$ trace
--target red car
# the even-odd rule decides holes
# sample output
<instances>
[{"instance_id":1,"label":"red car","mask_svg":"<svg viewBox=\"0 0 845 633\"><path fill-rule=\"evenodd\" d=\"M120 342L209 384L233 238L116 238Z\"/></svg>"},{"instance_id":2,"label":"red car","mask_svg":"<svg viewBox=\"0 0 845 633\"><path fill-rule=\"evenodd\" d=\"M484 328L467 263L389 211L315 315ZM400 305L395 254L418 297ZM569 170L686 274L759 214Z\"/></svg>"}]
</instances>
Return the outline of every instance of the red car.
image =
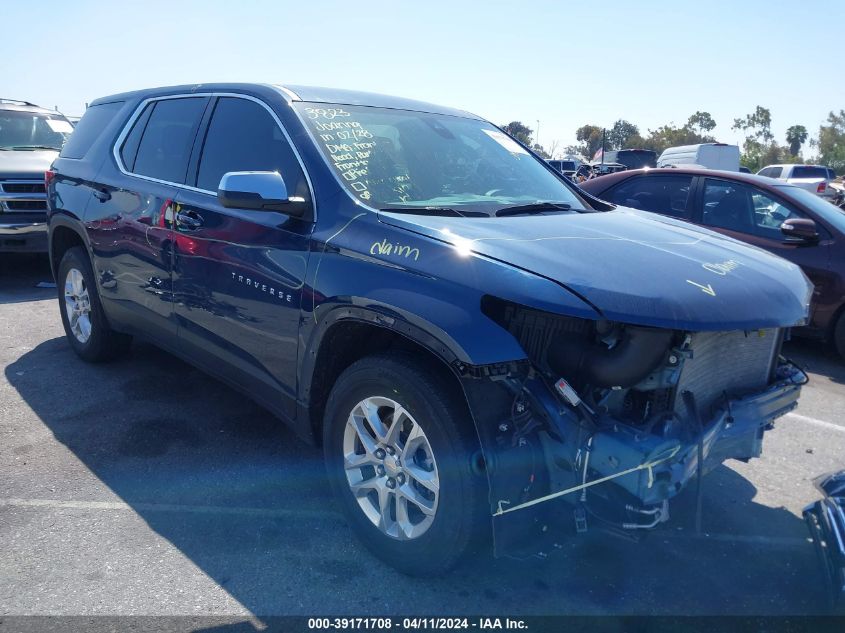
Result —
<instances>
[{"instance_id":1,"label":"red car","mask_svg":"<svg viewBox=\"0 0 845 633\"><path fill-rule=\"evenodd\" d=\"M618 205L666 215L700 225L779 255L800 266L815 286L810 323L796 333L832 342L840 354L845 358L845 212L819 197L800 188L769 178L742 173L700 169L671 168L625 171L589 180L580 185L587 193Z\"/></svg>"}]
</instances>

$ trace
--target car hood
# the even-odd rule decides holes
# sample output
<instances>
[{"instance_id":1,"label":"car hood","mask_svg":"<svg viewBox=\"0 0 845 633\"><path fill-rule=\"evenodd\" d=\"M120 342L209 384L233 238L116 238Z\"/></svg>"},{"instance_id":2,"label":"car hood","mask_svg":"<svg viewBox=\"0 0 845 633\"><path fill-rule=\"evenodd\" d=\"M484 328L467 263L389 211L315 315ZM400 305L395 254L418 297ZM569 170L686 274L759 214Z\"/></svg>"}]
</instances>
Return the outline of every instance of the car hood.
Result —
<instances>
[{"instance_id":1,"label":"car hood","mask_svg":"<svg viewBox=\"0 0 845 633\"><path fill-rule=\"evenodd\" d=\"M459 218L380 213L380 221L454 245L460 252L485 256L557 282L594 307L604 318L633 324L689 330L743 330L800 325L806 322L812 287L800 268L784 259L710 231L660 215L621 207L609 212L555 214L496 218Z\"/></svg>"},{"instance_id":2,"label":"car hood","mask_svg":"<svg viewBox=\"0 0 845 633\"><path fill-rule=\"evenodd\" d=\"M58 151L48 150L24 150L16 151L2 150L0 154L0 179L29 179L34 178L43 179L44 174L58 155Z\"/></svg>"}]
</instances>

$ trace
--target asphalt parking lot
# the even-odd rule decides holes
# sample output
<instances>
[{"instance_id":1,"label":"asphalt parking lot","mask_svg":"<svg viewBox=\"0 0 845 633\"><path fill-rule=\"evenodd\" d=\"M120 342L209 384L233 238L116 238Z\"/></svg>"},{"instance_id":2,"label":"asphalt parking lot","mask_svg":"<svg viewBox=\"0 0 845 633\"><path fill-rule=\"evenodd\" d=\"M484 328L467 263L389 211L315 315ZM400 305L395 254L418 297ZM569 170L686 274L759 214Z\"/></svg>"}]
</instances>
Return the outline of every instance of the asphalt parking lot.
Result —
<instances>
[{"instance_id":1,"label":"asphalt parking lot","mask_svg":"<svg viewBox=\"0 0 845 633\"><path fill-rule=\"evenodd\" d=\"M748 463L728 462L705 479L703 535L693 534L693 501L687 493L676 502L671 523L638 544L598 535L570 541L546 558L521 561L480 557L444 578L407 578L373 559L355 540L328 493L319 450L302 444L263 409L207 376L151 346L137 343L128 359L95 367L78 360L64 340L53 288L35 287L51 280L46 262L35 257L0 257L0 614L226 615L230 616L364 614L816 614L825 610L814 553L799 513L817 494L809 481L816 475L845 466L845 364L819 345L791 342L786 352L809 370L811 378L797 412L782 419L767 437L763 458Z\"/></svg>"}]
</instances>

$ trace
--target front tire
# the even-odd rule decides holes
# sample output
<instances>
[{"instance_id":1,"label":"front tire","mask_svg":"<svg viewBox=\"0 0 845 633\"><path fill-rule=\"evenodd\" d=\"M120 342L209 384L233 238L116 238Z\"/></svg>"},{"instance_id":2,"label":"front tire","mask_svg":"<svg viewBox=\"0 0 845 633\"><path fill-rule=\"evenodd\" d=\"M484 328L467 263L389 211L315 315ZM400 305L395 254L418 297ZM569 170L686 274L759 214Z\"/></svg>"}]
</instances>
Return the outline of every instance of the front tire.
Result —
<instances>
[{"instance_id":1,"label":"front tire","mask_svg":"<svg viewBox=\"0 0 845 633\"><path fill-rule=\"evenodd\" d=\"M131 337L111 329L103 311L98 292L92 267L86 252L82 247L74 247L67 250L63 256L59 265L57 277L57 285L62 322L68 341L78 356L89 362L99 362L113 359L125 353L131 344Z\"/></svg>"},{"instance_id":2,"label":"front tire","mask_svg":"<svg viewBox=\"0 0 845 633\"><path fill-rule=\"evenodd\" d=\"M408 355L371 356L353 364L338 378L327 403L324 424L324 450L329 479L354 532L376 556L409 576L441 574L455 565L477 537L483 525L485 478L473 472L471 456L477 451L477 441L465 404L428 370Z\"/></svg>"}]
</instances>

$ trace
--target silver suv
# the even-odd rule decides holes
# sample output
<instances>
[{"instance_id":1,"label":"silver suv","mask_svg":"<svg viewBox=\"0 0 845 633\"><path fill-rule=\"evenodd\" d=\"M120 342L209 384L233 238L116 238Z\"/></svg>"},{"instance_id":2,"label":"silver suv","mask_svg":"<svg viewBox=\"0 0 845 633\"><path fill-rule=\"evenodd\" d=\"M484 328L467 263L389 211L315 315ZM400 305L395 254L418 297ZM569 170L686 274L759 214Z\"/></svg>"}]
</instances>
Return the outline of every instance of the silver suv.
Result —
<instances>
[{"instance_id":1,"label":"silver suv","mask_svg":"<svg viewBox=\"0 0 845 633\"><path fill-rule=\"evenodd\" d=\"M769 165L758 171L757 175L773 178L802 188L825 198L833 198L836 193L829 185L836 177L835 172L828 167L817 165L791 164Z\"/></svg>"},{"instance_id":2,"label":"silver suv","mask_svg":"<svg viewBox=\"0 0 845 633\"><path fill-rule=\"evenodd\" d=\"M73 129L72 124L60 113L45 109L28 102L0 98L0 252L47 252L46 205L44 175Z\"/></svg>"}]
</instances>

